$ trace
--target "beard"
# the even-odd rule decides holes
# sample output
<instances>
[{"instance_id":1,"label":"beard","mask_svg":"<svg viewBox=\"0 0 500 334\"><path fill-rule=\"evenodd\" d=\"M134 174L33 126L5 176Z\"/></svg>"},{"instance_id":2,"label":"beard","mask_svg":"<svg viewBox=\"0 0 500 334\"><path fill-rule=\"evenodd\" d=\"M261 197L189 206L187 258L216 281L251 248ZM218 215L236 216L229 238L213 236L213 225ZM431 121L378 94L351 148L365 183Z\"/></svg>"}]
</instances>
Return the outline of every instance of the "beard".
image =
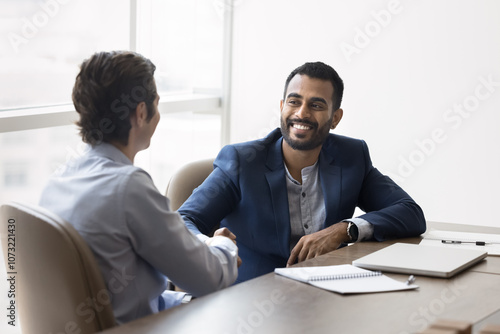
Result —
<instances>
[{"instance_id":1,"label":"beard","mask_svg":"<svg viewBox=\"0 0 500 334\"><path fill-rule=\"evenodd\" d=\"M297 150L310 150L314 149L323 144L328 136L333 117L321 127L319 127L318 123L306 120L296 119L293 120L281 118L281 132L283 137L286 142L292 149ZM313 134L309 140L300 140L302 136L296 136L300 139L292 139L290 133L290 128L294 122L304 124L312 127Z\"/></svg>"}]
</instances>

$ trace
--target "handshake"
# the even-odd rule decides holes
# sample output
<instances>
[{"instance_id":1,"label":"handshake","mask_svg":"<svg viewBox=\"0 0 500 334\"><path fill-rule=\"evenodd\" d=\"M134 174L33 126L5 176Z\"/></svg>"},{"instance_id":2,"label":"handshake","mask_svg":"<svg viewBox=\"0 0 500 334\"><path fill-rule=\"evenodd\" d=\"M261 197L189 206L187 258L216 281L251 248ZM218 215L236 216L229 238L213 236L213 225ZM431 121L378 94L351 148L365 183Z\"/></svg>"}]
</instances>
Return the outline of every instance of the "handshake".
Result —
<instances>
[{"instance_id":1,"label":"handshake","mask_svg":"<svg viewBox=\"0 0 500 334\"><path fill-rule=\"evenodd\" d=\"M209 247L213 241L215 237L226 237L233 241L233 242L236 246L236 236L228 229L224 227L216 230L211 238L207 239L205 242ZM242 263L242 259L238 256L237 263L238 268Z\"/></svg>"}]
</instances>

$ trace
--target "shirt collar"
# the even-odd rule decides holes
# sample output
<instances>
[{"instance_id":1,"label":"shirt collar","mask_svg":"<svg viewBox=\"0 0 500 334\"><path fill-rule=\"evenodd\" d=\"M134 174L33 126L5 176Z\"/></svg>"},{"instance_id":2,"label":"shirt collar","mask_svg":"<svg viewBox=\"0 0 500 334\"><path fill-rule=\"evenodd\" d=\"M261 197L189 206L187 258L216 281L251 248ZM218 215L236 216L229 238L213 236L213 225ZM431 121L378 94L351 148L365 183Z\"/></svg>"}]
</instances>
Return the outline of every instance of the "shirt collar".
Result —
<instances>
[{"instance_id":1,"label":"shirt collar","mask_svg":"<svg viewBox=\"0 0 500 334\"><path fill-rule=\"evenodd\" d=\"M303 183L306 182L310 174L317 173L318 167L318 159L313 165L305 167L301 170L301 172ZM286 174L289 180L298 185L300 185L300 183L293 178L290 173L287 167L285 162L283 160L283 164L285 168Z\"/></svg>"},{"instance_id":2,"label":"shirt collar","mask_svg":"<svg viewBox=\"0 0 500 334\"><path fill-rule=\"evenodd\" d=\"M104 142L98 145L92 146L89 153L95 155L108 158L114 161L122 163L128 165L133 165L132 161L122 152L118 148L113 145L109 143Z\"/></svg>"}]
</instances>

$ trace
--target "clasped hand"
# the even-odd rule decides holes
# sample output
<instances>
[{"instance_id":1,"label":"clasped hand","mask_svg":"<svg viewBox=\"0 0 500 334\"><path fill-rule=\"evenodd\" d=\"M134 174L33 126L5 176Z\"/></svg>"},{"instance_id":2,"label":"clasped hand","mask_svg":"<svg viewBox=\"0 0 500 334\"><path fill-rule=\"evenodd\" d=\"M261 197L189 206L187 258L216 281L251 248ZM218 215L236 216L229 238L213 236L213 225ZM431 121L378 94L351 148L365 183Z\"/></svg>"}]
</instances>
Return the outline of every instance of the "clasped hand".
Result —
<instances>
[{"instance_id":1,"label":"clasped hand","mask_svg":"<svg viewBox=\"0 0 500 334\"><path fill-rule=\"evenodd\" d=\"M225 227L217 229L214 233L213 236L221 236L226 237L233 241L233 242L236 246L236 237L230 230ZM242 263L242 261L240 257L238 255L237 261L237 265L239 268ZM206 243L209 245L210 245L210 238Z\"/></svg>"}]
</instances>

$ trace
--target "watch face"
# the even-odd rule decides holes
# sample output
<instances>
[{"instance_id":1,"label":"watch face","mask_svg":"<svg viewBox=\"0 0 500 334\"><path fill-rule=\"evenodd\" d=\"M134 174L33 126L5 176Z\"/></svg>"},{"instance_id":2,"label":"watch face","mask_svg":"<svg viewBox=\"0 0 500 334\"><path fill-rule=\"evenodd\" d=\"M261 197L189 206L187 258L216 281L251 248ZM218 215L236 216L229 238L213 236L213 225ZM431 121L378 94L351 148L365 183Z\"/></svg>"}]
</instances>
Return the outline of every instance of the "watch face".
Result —
<instances>
[{"instance_id":1,"label":"watch face","mask_svg":"<svg viewBox=\"0 0 500 334\"><path fill-rule=\"evenodd\" d=\"M351 223L349 227L349 235L351 236L352 240L352 241L356 241L358 238L358 230L357 226L353 223Z\"/></svg>"}]
</instances>

